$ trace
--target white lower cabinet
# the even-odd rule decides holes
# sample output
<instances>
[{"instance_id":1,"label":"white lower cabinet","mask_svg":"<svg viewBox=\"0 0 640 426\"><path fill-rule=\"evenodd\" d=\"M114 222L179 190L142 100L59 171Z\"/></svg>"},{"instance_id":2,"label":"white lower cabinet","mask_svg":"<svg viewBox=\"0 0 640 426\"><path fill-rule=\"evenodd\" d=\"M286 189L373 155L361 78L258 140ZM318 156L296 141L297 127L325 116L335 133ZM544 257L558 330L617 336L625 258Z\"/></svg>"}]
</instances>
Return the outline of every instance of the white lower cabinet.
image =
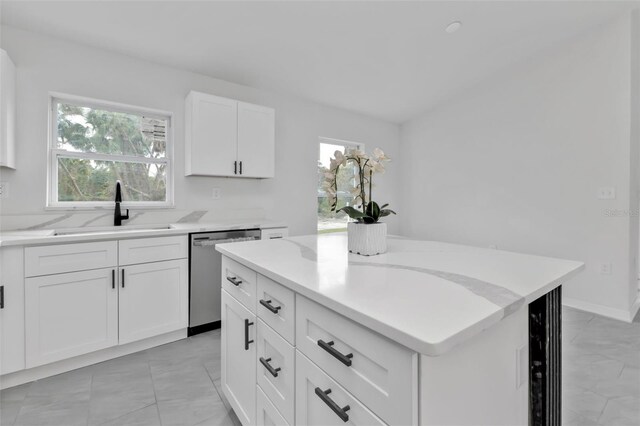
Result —
<instances>
[{"instance_id":1,"label":"white lower cabinet","mask_svg":"<svg viewBox=\"0 0 640 426\"><path fill-rule=\"evenodd\" d=\"M385 425L385 423L363 405L359 401L301 353L296 350L296 425L320 426L341 425Z\"/></svg>"},{"instance_id":2,"label":"white lower cabinet","mask_svg":"<svg viewBox=\"0 0 640 426\"><path fill-rule=\"evenodd\" d=\"M2 374L52 363L118 345L122 345L181 330L186 330L188 323L188 281L187 236L122 240L122 264L118 265L118 241L110 241L27 247L21 256L11 255L12 262L20 264L20 270L24 272L24 297L12 287L14 281L20 283L23 278L7 274L12 286L6 290L12 305L0 318L11 316L16 325L15 331L5 334L13 341L13 346L25 348L24 352L14 348L7 358L9 362L2 369ZM19 342L20 317L24 318L24 343ZM15 311L15 304L23 301L24 312ZM148 263L127 264L133 260L143 260ZM19 356L25 365L19 365ZM6 344L3 331L2 343ZM3 358L7 351L2 349Z\"/></svg>"},{"instance_id":3,"label":"white lower cabinet","mask_svg":"<svg viewBox=\"0 0 640 426\"><path fill-rule=\"evenodd\" d=\"M289 423L294 424L294 408L295 350L291 345L260 319L258 319L257 348L257 383L279 411Z\"/></svg>"},{"instance_id":4,"label":"white lower cabinet","mask_svg":"<svg viewBox=\"0 0 640 426\"><path fill-rule=\"evenodd\" d=\"M26 355L26 367L28 368L49 363L113 346L118 343L118 292L114 268L94 270L27 278L25 282Z\"/></svg>"},{"instance_id":5,"label":"white lower cabinet","mask_svg":"<svg viewBox=\"0 0 640 426\"><path fill-rule=\"evenodd\" d=\"M222 289L222 303L221 320L222 324L221 339L222 360L221 379L223 390L229 402L242 424L246 426L255 424L256 406L256 316L246 308L226 291Z\"/></svg>"},{"instance_id":6,"label":"white lower cabinet","mask_svg":"<svg viewBox=\"0 0 640 426\"><path fill-rule=\"evenodd\" d=\"M188 259L166 261L128 266L120 268L119 302L119 343L124 344L187 327L188 319Z\"/></svg>"},{"instance_id":7,"label":"white lower cabinet","mask_svg":"<svg viewBox=\"0 0 640 426\"><path fill-rule=\"evenodd\" d=\"M259 426L290 426L289 425L266 395L258 385L257 390L256 415L256 425Z\"/></svg>"},{"instance_id":8,"label":"white lower cabinet","mask_svg":"<svg viewBox=\"0 0 640 426\"><path fill-rule=\"evenodd\" d=\"M2 247L0 251L0 358L0 374L8 374L25 368L25 322L24 287L24 251L22 247Z\"/></svg>"}]
</instances>

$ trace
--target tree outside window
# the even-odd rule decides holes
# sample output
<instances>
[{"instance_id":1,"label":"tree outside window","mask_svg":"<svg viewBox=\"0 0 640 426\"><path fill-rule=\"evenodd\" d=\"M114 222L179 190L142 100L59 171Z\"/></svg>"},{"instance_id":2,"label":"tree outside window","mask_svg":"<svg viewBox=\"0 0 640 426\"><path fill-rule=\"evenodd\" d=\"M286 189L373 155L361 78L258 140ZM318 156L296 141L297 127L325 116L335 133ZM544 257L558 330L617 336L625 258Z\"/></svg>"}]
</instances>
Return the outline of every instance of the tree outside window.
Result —
<instances>
[{"instance_id":1,"label":"tree outside window","mask_svg":"<svg viewBox=\"0 0 640 426\"><path fill-rule=\"evenodd\" d=\"M124 203L141 206L170 206L170 162L168 144L169 117L102 105L74 100L53 99L54 122L50 157L51 161L50 206L65 206L76 207L110 205L113 201L116 180L121 182Z\"/></svg>"}]
</instances>

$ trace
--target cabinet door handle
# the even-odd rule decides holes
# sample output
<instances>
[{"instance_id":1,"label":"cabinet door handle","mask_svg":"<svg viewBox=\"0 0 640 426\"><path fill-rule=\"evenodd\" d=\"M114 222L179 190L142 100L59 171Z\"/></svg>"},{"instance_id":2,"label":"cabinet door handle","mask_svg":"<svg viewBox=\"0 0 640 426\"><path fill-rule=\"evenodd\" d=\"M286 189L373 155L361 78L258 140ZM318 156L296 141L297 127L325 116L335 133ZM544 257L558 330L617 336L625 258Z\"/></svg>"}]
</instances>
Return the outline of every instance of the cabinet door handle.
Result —
<instances>
[{"instance_id":1,"label":"cabinet door handle","mask_svg":"<svg viewBox=\"0 0 640 426\"><path fill-rule=\"evenodd\" d=\"M253 325L254 323L249 321L248 319L245 319L245 328L244 326L245 332L245 350L249 350L249 345L255 341L253 340L249 340L249 326Z\"/></svg>"},{"instance_id":2,"label":"cabinet door handle","mask_svg":"<svg viewBox=\"0 0 640 426\"><path fill-rule=\"evenodd\" d=\"M1 286L0 287L0 309L4 309L4 285L3 285Z\"/></svg>"},{"instance_id":3,"label":"cabinet door handle","mask_svg":"<svg viewBox=\"0 0 640 426\"><path fill-rule=\"evenodd\" d=\"M115 269L112 269L112 289L115 289Z\"/></svg>"},{"instance_id":4,"label":"cabinet door handle","mask_svg":"<svg viewBox=\"0 0 640 426\"><path fill-rule=\"evenodd\" d=\"M234 174L237 174L237 161L234 161Z\"/></svg>"},{"instance_id":5,"label":"cabinet door handle","mask_svg":"<svg viewBox=\"0 0 640 426\"><path fill-rule=\"evenodd\" d=\"M271 305L271 300L266 300L262 299L258 302L265 307L270 311L275 314L278 314L278 311L283 307L279 306L275 306Z\"/></svg>"},{"instance_id":6,"label":"cabinet door handle","mask_svg":"<svg viewBox=\"0 0 640 426\"><path fill-rule=\"evenodd\" d=\"M315 387L315 394L320 397L320 398L333 412L339 416L341 420L345 423L349 421L349 416L346 412L350 410L350 406L346 405L345 407L341 408L327 395L331 393L331 389L328 389L325 391L318 387Z\"/></svg>"},{"instance_id":7,"label":"cabinet door handle","mask_svg":"<svg viewBox=\"0 0 640 426\"><path fill-rule=\"evenodd\" d=\"M318 346L319 346L331 355L347 366L351 366L352 362L353 354L351 353L345 355L341 353L333 347L335 341L326 342L321 339L317 341Z\"/></svg>"},{"instance_id":8,"label":"cabinet door handle","mask_svg":"<svg viewBox=\"0 0 640 426\"><path fill-rule=\"evenodd\" d=\"M262 365L266 368L273 377L278 377L278 372L281 371L281 367L275 368L268 363L271 361L271 358L266 359L260 356L259 360Z\"/></svg>"},{"instance_id":9,"label":"cabinet door handle","mask_svg":"<svg viewBox=\"0 0 640 426\"><path fill-rule=\"evenodd\" d=\"M236 286L240 286L238 285L242 284L242 280L238 280L237 277L226 277L227 280Z\"/></svg>"},{"instance_id":10,"label":"cabinet door handle","mask_svg":"<svg viewBox=\"0 0 640 426\"><path fill-rule=\"evenodd\" d=\"M240 161L239 164L239 174L242 175L243 171L242 172L243 168L242 165L242 161Z\"/></svg>"},{"instance_id":11,"label":"cabinet door handle","mask_svg":"<svg viewBox=\"0 0 640 426\"><path fill-rule=\"evenodd\" d=\"M121 284L122 288L125 288L125 269L123 268L121 272L122 277L122 281Z\"/></svg>"}]
</instances>

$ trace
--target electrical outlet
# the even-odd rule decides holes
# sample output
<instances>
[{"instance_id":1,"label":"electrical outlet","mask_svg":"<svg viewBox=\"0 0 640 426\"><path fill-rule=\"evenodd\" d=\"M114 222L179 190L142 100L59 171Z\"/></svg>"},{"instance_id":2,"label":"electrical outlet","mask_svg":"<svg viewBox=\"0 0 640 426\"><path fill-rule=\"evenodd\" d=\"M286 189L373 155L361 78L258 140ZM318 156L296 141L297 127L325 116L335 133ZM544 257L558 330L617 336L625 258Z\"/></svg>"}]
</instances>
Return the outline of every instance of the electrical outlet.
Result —
<instances>
[{"instance_id":1,"label":"electrical outlet","mask_svg":"<svg viewBox=\"0 0 640 426\"><path fill-rule=\"evenodd\" d=\"M600 264L600 274L607 275L611 275L612 273L612 264L609 262L604 262Z\"/></svg>"},{"instance_id":2,"label":"electrical outlet","mask_svg":"<svg viewBox=\"0 0 640 426\"><path fill-rule=\"evenodd\" d=\"M7 182L0 182L0 199L7 199L9 196L9 183Z\"/></svg>"},{"instance_id":3,"label":"electrical outlet","mask_svg":"<svg viewBox=\"0 0 640 426\"><path fill-rule=\"evenodd\" d=\"M216 187L212 189L212 198L215 199L220 199L221 197L221 189Z\"/></svg>"},{"instance_id":4,"label":"electrical outlet","mask_svg":"<svg viewBox=\"0 0 640 426\"><path fill-rule=\"evenodd\" d=\"M601 187L599 188L598 189L597 198L602 200L611 199L615 199L616 197L616 192L615 187Z\"/></svg>"}]
</instances>

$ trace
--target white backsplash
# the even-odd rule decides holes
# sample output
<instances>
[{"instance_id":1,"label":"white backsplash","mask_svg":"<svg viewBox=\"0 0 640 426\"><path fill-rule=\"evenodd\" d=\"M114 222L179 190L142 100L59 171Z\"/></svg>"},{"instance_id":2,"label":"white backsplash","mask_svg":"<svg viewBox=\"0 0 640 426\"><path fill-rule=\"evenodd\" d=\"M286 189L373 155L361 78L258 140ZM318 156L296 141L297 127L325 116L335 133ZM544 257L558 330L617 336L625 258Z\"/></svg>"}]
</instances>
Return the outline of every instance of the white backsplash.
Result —
<instances>
[{"instance_id":1,"label":"white backsplash","mask_svg":"<svg viewBox=\"0 0 640 426\"><path fill-rule=\"evenodd\" d=\"M95 211L63 211L38 214L16 215L0 215L0 231L51 229L112 226L114 214L113 210L101 210ZM126 225L150 225L184 223L209 223L233 221L240 221L250 219L265 219L265 211L260 208L248 208L246 209L192 210L165 209L161 210L130 210L130 219L122 222Z\"/></svg>"}]
</instances>

